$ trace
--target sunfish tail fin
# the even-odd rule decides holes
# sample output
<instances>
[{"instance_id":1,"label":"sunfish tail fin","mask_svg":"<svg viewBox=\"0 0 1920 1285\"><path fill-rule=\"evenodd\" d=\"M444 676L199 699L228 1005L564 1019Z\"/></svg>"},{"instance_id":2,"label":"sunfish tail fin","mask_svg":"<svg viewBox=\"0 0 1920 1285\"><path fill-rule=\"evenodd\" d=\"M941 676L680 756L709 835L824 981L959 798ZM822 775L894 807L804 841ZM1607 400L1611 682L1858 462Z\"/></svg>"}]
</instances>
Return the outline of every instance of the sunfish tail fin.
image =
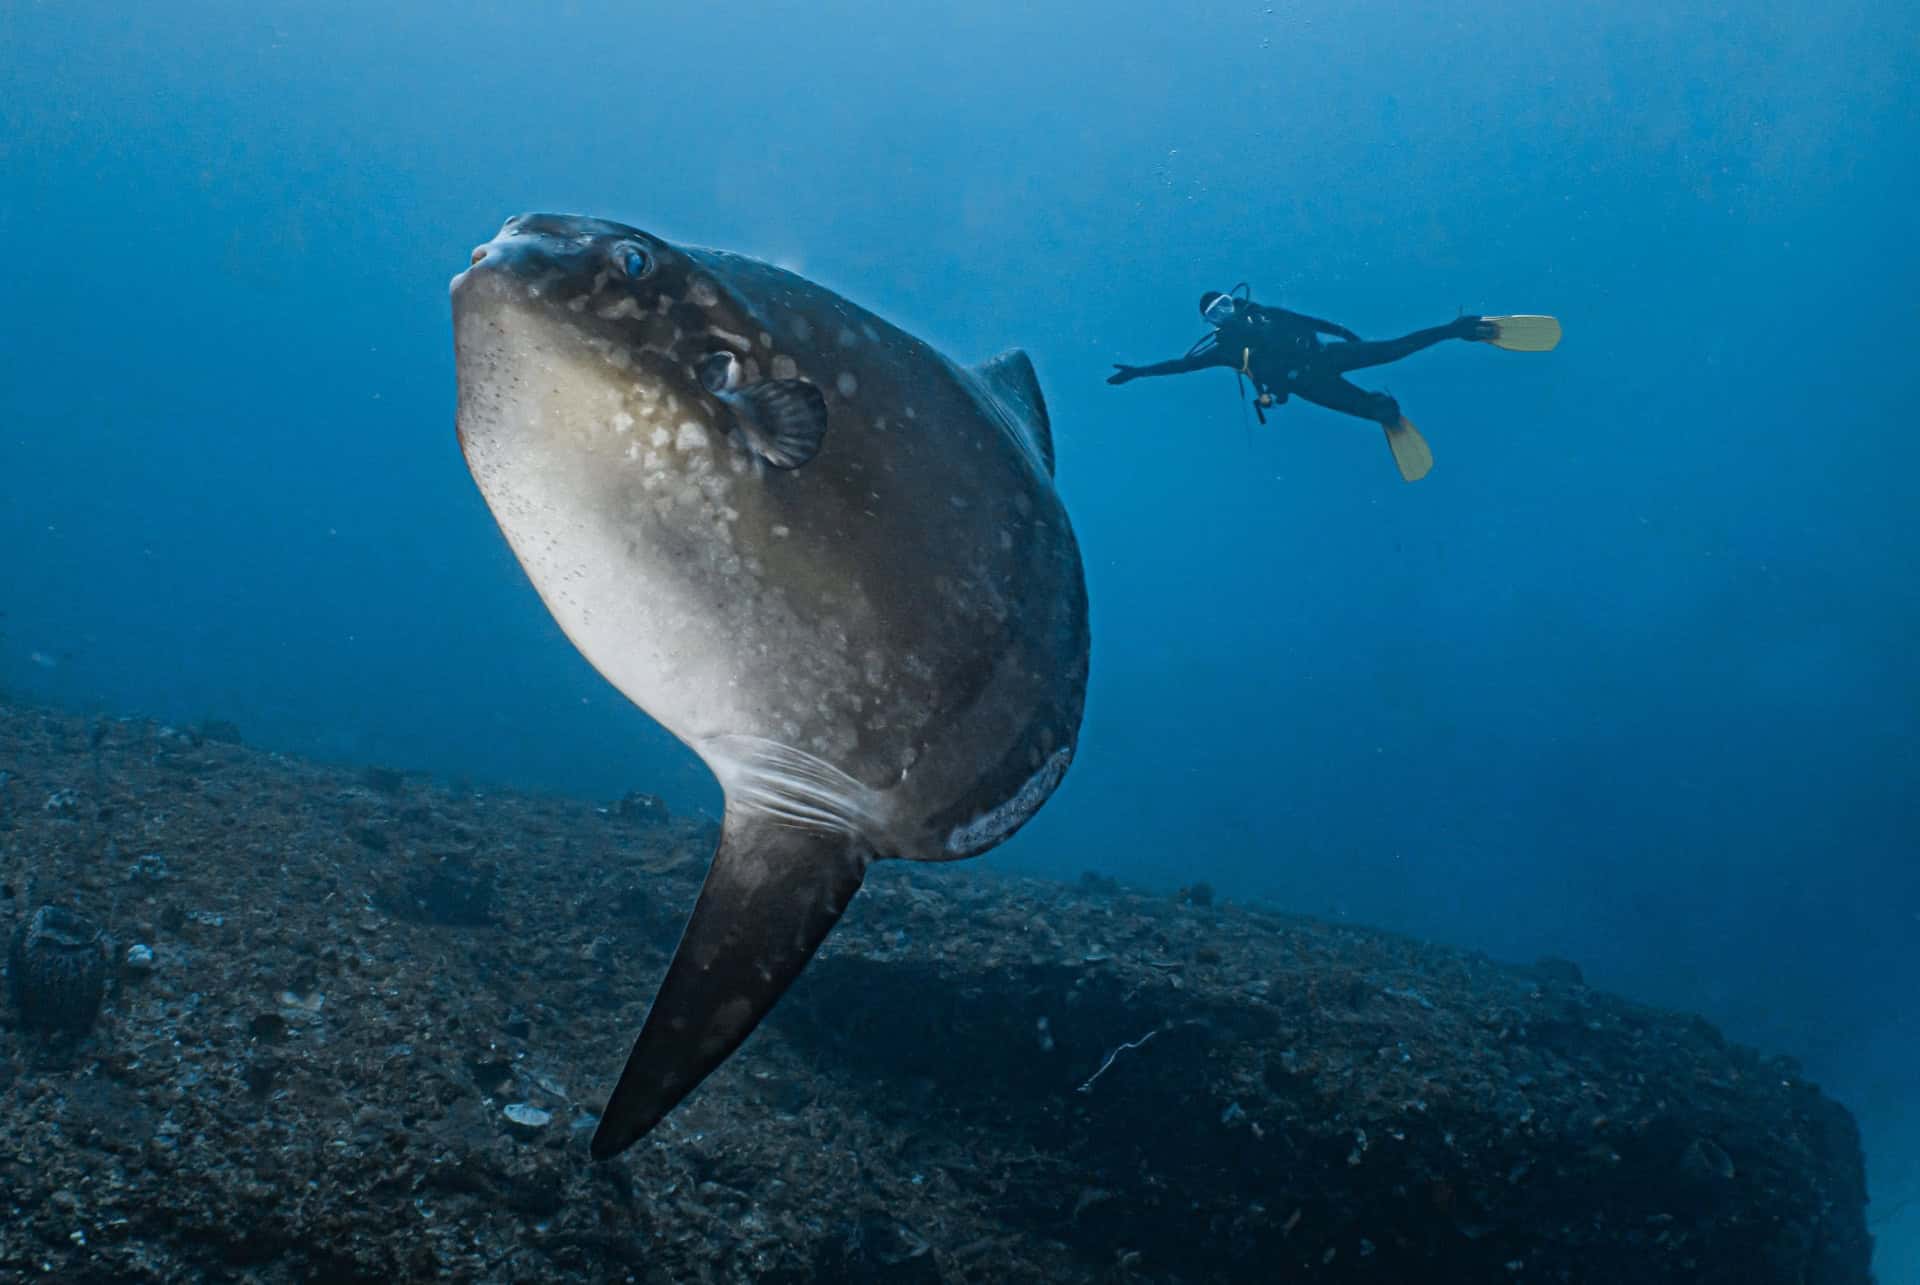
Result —
<instances>
[{"instance_id":1,"label":"sunfish tail fin","mask_svg":"<svg viewBox=\"0 0 1920 1285\"><path fill-rule=\"evenodd\" d=\"M1557 318L1546 315L1485 316L1482 320L1492 326L1494 332L1484 341L1504 350L1520 352L1543 352L1552 350L1559 344L1562 334L1561 324Z\"/></svg>"},{"instance_id":2,"label":"sunfish tail fin","mask_svg":"<svg viewBox=\"0 0 1920 1285\"><path fill-rule=\"evenodd\" d=\"M1427 475L1433 464L1432 454L1424 438L1408 419L1401 417L1396 424L1385 426L1386 439L1403 479L1408 482L1417 481Z\"/></svg>"},{"instance_id":3,"label":"sunfish tail fin","mask_svg":"<svg viewBox=\"0 0 1920 1285\"><path fill-rule=\"evenodd\" d=\"M773 819L755 808L728 807L718 850L675 954L592 1139L591 1152L596 1161L612 1158L641 1138L745 1040L811 958L861 884L872 856L864 841L842 830L799 826Z\"/></svg>"}]
</instances>

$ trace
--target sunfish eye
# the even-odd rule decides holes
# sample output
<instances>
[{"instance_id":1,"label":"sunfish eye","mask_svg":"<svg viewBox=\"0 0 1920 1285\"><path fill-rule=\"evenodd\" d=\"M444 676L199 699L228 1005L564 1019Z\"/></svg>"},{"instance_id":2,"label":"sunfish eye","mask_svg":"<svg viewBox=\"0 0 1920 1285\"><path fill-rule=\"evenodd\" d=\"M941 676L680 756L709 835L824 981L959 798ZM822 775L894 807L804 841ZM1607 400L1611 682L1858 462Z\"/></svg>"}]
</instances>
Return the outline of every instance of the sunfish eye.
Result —
<instances>
[{"instance_id":1,"label":"sunfish eye","mask_svg":"<svg viewBox=\"0 0 1920 1285\"><path fill-rule=\"evenodd\" d=\"M618 253L618 261L628 278L638 279L645 276L652 270L653 262L647 252L637 246L627 245L622 247Z\"/></svg>"},{"instance_id":2,"label":"sunfish eye","mask_svg":"<svg viewBox=\"0 0 1920 1285\"><path fill-rule=\"evenodd\" d=\"M738 385L740 374L740 364L737 357L730 351L723 350L714 352L701 359L696 367L696 373L702 385L710 394L718 395L734 390Z\"/></svg>"}]
</instances>

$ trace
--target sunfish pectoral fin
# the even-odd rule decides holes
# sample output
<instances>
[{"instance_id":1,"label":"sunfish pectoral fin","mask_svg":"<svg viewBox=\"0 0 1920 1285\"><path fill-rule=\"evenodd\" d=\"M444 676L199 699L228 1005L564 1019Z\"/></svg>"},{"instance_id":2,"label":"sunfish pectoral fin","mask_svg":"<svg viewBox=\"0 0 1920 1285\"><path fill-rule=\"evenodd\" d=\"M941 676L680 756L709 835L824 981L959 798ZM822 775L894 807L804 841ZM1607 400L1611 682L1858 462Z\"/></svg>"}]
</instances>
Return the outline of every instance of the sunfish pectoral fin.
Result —
<instances>
[{"instance_id":1,"label":"sunfish pectoral fin","mask_svg":"<svg viewBox=\"0 0 1920 1285\"><path fill-rule=\"evenodd\" d=\"M740 389L729 397L750 447L770 464L780 469L795 469L811 460L819 449L828 425L828 412L823 394L812 384L801 379L767 380Z\"/></svg>"},{"instance_id":2,"label":"sunfish pectoral fin","mask_svg":"<svg viewBox=\"0 0 1920 1285\"><path fill-rule=\"evenodd\" d=\"M597 1161L614 1157L644 1135L745 1040L809 961L863 881L872 853L861 839L842 830L797 826L771 818L757 809L729 806L716 855L668 970L592 1139L591 1154Z\"/></svg>"}]
</instances>

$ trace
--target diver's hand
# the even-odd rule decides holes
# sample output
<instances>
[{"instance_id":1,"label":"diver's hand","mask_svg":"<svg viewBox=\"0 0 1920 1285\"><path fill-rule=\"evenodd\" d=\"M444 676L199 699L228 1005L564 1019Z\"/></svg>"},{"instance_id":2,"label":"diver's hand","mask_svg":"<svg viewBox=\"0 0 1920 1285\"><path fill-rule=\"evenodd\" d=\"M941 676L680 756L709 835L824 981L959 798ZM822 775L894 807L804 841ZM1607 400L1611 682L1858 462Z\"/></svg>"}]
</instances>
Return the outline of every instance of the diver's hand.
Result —
<instances>
[{"instance_id":1,"label":"diver's hand","mask_svg":"<svg viewBox=\"0 0 1920 1285\"><path fill-rule=\"evenodd\" d=\"M1106 382L1111 385L1120 385L1138 377L1138 368L1116 363L1114 373L1107 378Z\"/></svg>"}]
</instances>

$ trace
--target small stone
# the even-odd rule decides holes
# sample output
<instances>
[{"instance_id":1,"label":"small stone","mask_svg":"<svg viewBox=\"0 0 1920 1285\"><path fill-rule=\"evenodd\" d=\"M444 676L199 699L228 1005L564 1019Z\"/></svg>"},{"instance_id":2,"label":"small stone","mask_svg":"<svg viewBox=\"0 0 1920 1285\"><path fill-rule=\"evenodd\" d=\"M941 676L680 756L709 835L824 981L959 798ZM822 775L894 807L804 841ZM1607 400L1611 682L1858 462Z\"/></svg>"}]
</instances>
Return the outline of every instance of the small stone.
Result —
<instances>
[{"instance_id":1,"label":"small stone","mask_svg":"<svg viewBox=\"0 0 1920 1285\"><path fill-rule=\"evenodd\" d=\"M1191 885L1181 887L1175 895L1175 900L1180 903L1200 908L1210 907L1214 900L1214 891L1210 885L1204 882L1197 882Z\"/></svg>"},{"instance_id":2,"label":"small stone","mask_svg":"<svg viewBox=\"0 0 1920 1285\"><path fill-rule=\"evenodd\" d=\"M1708 1138L1695 1138L1681 1155L1678 1166L1680 1174L1690 1182L1701 1185L1719 1185L1729 1183L1736 1177L1736 1167L1726 1151Z\"/></svg>"},{"instance_id":3,"label":"small stone","mask_svg":"<svg viewBox=\"0 0 1920 1285\"><path fill-rule=\"evenodd\" d=\"M361 773L361 782L368 788L376 792L391 796L401 793L405 785L405 774L393 769L377 766L368 766Z\"/></svg>"},{"instance_id":4,"label":"small stone","mask_svg":"<svg viewBox=\"0 0 1920 1285\"><path fill-rule=\"evenodd\" d=\"M196 730L198 735L202 740L237 745L242 743L241 731L231 720L215 719L208 719L199 724Z\"/></svg>"},{"instance_id":5,"label":"small stone","mask_svg":"<svg viewBox=\"0 0 1920 1285\"><path fill-rule=\"evenodd\" d=\"M125 966L128 972L136 974L145 974L151 972L155 966L155 956L153 950L145 944L136 943L128 949L125 959Z\"/></svg>"},{"instance_id":6,"label":"small stone","mask_svg":"<svg viewBox=\"0 0 1920 1285\"><path fill-rule=\"evenodd\" d=\"M287 1025L304 1026L318 1022L324 1003L324 995L317 992L309 995L301 995L291 991L283 991L278 995L279 1015Z\"/></svg>"},{"instance_id":7,"label":"small stone","mask_svg":"<svg viewBox=\"0 0 1920 1285\"><path fill-rule=\"evenodd\" d=\"M529 1138L535 1136L551 1122L552 1116L550 1112L525 1102L515 1102L504 1107L502 1113L509 1123L510 1128L518 1137Z\"/></svg>"},{"instance_id":8,"label":"small stone","mask_svg":"<svg viewBox=\"0 0 1920 1285\"><path fill-rule=\"evenodd\" d=\"M614 819L631 824L649 827L665 826L672 818L665 803L656 796L637 791L626 794L605 811Z\"/></svg>"},{"instance_id":9,"label":"small stone","mask_svg":"<svg viewBox=\"0 0 1920 1285\"><path fill-rule=\"evenodd\" d=\"M511 1079L513 1072L512 1063L505 1059L494 1058L471 1062L470 1068L474 1082L485 1093L492 1094L504 1086Z\"/></svg>"}]
</instances>

